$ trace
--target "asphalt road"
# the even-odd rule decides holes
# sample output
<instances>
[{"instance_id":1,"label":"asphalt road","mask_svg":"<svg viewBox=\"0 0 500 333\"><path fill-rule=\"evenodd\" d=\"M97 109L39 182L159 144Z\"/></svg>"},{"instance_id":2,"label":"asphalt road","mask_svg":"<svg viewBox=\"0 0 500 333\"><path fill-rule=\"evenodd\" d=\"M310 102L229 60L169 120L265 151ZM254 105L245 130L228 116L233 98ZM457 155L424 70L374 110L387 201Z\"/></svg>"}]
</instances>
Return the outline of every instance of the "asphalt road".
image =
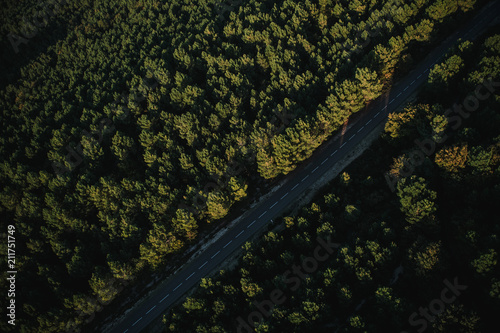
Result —
<instances>
[{"instance_id":1,"label":"asphalt road","mask_svg":"<svg viewBox=\"0 0 500 333\"><path fill-rule=\"evenodd\" d=\"M368 134L381 122L386 120L388 114L397 108L422 84L426 81L430 69L459 38L475 39L490 22L500 14L500 0L488 4L471 22L455 33L433 50L418 66L387 93L374 102L370 107L346 133L336 140L325 145L325 149L320 149L308 160L306 165L291 173L288 178L287 182L266 201L254 208L252 212L179 272L160 285L148 298L127 314L125 319L110 331L114 333L128 333L139 332L145 328L154 320L163 313L189 290L198 284L200 280L216 268L219 264L272 219L279 216L290 205L309 187L313 184L347 154Z\"/></svg>"}]
</instances>

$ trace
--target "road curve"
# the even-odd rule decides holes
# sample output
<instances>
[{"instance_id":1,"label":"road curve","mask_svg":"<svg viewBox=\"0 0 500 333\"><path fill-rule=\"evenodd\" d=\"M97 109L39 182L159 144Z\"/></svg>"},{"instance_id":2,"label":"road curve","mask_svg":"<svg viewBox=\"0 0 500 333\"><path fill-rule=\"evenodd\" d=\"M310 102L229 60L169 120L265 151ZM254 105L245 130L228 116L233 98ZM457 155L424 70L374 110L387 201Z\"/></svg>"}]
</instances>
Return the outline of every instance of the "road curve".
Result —
<instances>
[{"instance_id":1,"label":"road curve","mask_svg":"<svg viewBox=\"0 0 500 333\"><path fill-rule=\"evenodd\" d=\"M500 10L500 0L488 3L466 26L456 32L437 47L411 72L387 93L379 98L370 106L370 110L361 116L358 120L344 135L332 142L328 143L324 149L320 149L308 160L304 166L291 173L286 183L265 201L253 209L253 211L180 271L159 286L149 297L128 313L121 322L111 329L111 333L131 333L140 332L178 300L189 290L196 285L225 259L272 219L278 216L308 188L320 178L348 153L373 130L377 125L386 120L388 114L397 108L421 85L426 81L430 69L459 38L475 39L490 22L497 17Z\"/></svg>"}]
</instances>

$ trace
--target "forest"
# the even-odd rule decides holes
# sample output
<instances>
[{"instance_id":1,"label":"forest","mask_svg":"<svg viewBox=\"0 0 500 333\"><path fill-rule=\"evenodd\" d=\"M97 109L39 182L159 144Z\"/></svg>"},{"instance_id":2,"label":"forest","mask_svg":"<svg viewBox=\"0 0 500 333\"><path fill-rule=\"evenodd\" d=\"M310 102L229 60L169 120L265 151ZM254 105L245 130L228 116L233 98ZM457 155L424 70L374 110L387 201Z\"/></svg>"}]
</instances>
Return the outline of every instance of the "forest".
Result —
<instances>
[{"instance_id":1,"label":"forest","mask_svg":"<svg viewBox=\"0 0 500 333\"><path fill-rule=\"evenodd\" d=\"M358 159L296 215L282 217L283 230L270 230L256 243L247 242L236 268L220 272L202 280L196 291L164 316L166 332L462 332L495 332L500 301L500 266L497 261L500 229L497 219L500 189L500 34L498 30L480 41L464 41L446 55L444 60L433 67L427 83L416 101L399 112L390 115L381 137ZM454 103L460 104L477 89L487 97L460 125L455 116L449 117L446 113ZM412 166L410 162L415 143L427 139L437 142L436 152ZM394 191L387 184L383 170L397 178ZM489 76L494 78L494 93L489 92L482 81Z\"/></svg>"},{"instance_id":2,"label":"forest","mask_svg":"<svg viewBox=\"0 0 500 333\"><path fill-rule=\"evenodd\" d=\"M35 287L18 289L20 321L15 330L26 332L66 332L83 330L100 310L153 272L160 271L199 239L199 233L221 223L236 203L246 202L299 166L352 115L377 98L462 22L470 17L487 1L463 0L362 1L330 0L239 1L194 0L84 1L38 1L7 2L1 12L0 153L0 209L3 234L11 224L16 228L17 285ZM437 186L451 197L462 185L480 207L470 206L454 226L464 244L486 247L472 251L478 264L497 261L485 238L495 235L477 214L488 210L499 190L492 185L498 178L494 134L498 124L485 116L495 117L493 106L475 118L482 127L472 124L457 145L439 153L440 161L428 160L412 172L419 177L398 181L398 193L410 193L412 186L434 201ZM406 209L392 215L380 212L387 222L364 219L363 213L375 216L376 209L368 204L387 197L388 211L399 211L381 172L362 180L345 178L333 187L330 196L300 216L288 218L286 233L267 237L266 246L284 246L292 241L297 251L287 253L287 263L310 246L306 230L320 226L333 236L345 228L342 221L359 224L356 229L372 228L393 252L390 242L414 242L407 236L424 223L384 226L404 211L410 215L421 209L412 198L404 199ZM425 128L447 131L437 103L450 104L458 85L462 91L486 76L498 76L498 42L493 36L481 45L465 44L432 72L422 105L416 105L389 121L387 133L375 161L385 156L391 160L390 174L394 180L404 162L403 146ZM170 330L182 330L187 323L201 325L208 331L232 330L232 316L220 293L220 327L207 320L214 314L197 312L197 321L176 309L166 323ZM243 309L250 308L230 277L238 272L227 272L218 283L238 297ZM415 259L422 249L446 252L439 241L420 240L412 249ZM297 309L293 320L278 325L305 325L301 312ZM265 258L269 270L281 272L279 264ZM488 269L480 275L498 289ZM243 276L246 282L255 279L249 265ZM355 302L347 282L342 282L347 296ZM360 316L358 325L370 325L370 318ZM0 329L7 332L14 329L2 321ZM347 299L343 304L345 314L352 305ZM478 182L491 185L486 194ZM319 314L321 304L308 304ZM324 220L339 213L335 223ZM478 55L474 50L480 45L484 51ZM388 237L397 231L402 239ZM437 206L450 213L453 207ZM330 291L339 286L331 281ZM366 267L357 273L369 274ZM490 140L483 148L482 138ZM431 209L428 218L438 213Z\"/></svg>"}]
</instances>

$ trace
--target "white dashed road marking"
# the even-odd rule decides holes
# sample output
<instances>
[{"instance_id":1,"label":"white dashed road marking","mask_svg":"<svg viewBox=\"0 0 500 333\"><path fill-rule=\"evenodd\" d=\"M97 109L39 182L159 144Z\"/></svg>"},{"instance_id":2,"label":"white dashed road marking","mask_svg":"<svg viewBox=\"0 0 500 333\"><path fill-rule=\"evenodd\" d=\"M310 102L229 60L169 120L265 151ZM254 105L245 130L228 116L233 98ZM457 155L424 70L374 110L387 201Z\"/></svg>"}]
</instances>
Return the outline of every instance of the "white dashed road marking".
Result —
<instances>
[{"instance_id":1,"label":"white dashed road marking","mask_svg":"<svg viewBox=\"0 0 500 333\"><path fill-rule=\"evenodd\" d=\"M260 218L266 214L267 212L267 210L263 212L259 217Z\"/></svg>"},{"instance_id":2,"label":"white dashed road marking","mask_svg":"<svg viewBox=\"0 0 500 333\"><path fill-rule=\"evenodd\" d=\"M212 257L211 255L211 259L212 259L220 253L220 249L218 252L217 250L217 254L216 252ZM175 290L174 289L174 291L175 291Z\"/></svg>"},{"instance_id":3,"label":"white dashed road marking","mask_svg":"<svg viewBox=\"0 0 500 333\"><path fill-rule=\"evenodd\" d=\"M165 299L170 296L169 295L168 293L164 298L163 297L161 301L160 299L160 303Z\"/></svg>"},{"instance_id":4,"label":"white dashed road marking","mask_svg":"<svg viewBox=\"0 0 500 333\"><path fill-rule=\"evenodd\" d=\"M330 156L333 156L337 151L336 149Z\"/></svg>"},{"instance_id":5,"label":"white dashed road marking","mask_svg":"<svg viewBox=\"0 0 500 333\"><path fill-rule=\"evenodd\" d=\"M250 228L256 221L255 219L252 223L247 226L247 228Z\"/></svg>"},{"instance_id":6,"label":"white dashed road marking","mask_svg":"<svg viewBox=\"0 0 500 333\"><path fill-rule=\"evenodd\" d=\"M281 200L285 198L288 194L288 191L286 194L281 197Z\"/></svg>"},{"instance_id":7,"label":"white dashed road marking","mask_svg":"<svg viewBox=\"0 0 500 333\"><path fill-rule=\"evenodd\" d=\"M404 92L405 91L410 87L408 86L404 88Z\"/></svg>"},{"instance_id":8,"label":"white dashed road marking","mask_svg":"<svg viewBox=\"0 0 500 333\"><path fill-rule=\"evenodd\" d=\"M396 97L398 98L402 93L400 92Z\"/></svg>"},{"instance_id":9,"label":"white dashed road marking","mask_svg":"<svg viewBox=\"0 0 500 333\"><path fill-rule=\"evenodd\" d=\"M392 104L394 101L394 99L390 101L389 104Z\"/></svg>"},{"instance_id":10,"label":"white dashed road marking","mask_svg":"<svg viewBox=\"0 0 500 333\"><path fill-rule=\"evenodd\" d=\"M417 77L417 79L421 79L419 78L423 75L421 74Z\"/></svg>"},{"instance_id":11,"label":"white dashed road marking","mask_svg":"<svg viewBox=\"0 0 500 333\"><path fill-rule=\"evenodd\" d=\"M146 314L149 314L156 306L157 305L154 306L147 311Z\"/></svg>"},{"instance_id":12,"label":"white dashed road marking","mask_svg":"<svg viewBox=\"0 0 500 333\"><path fill-rule=\"evenodd\" d=\"M189 280L194 274L194 272L186 278L185 281Z\"/></svg>"},{"instance_id":13,"label":"white dashed road marking","mask_svg":"<svg viewBox=\"0 0 500 333\"><path fill-rule=\"evenodd\" d=\"M377 112L375 115L376 118L380 113L381 112Z\"/></svg>"},{"instance_id":14,"label":"white dashed road marking","mask_svg":"<svg viewBox=\"0 0 500 333\"><path fill-rule=\"evenodd\" d=\"M204 261L206 262L197 269L199 269L203 268L208 262L209 261Z\"/></svg>"},{"instance_id":15,"label":"white dashed road marking","mask_svg":"<svg viewBox=\"0 0 500 333\"><path fill-rule=\"evenodd\" d=\"M136 326L134 325L137 324L141 319L142 321L142 317L140 318L133 324L132 325L132 326Z\"/></svg>"},{"instance_id":16,"label":"white dashed road marking","mask_svg":"<svg viewBox=\"0 0 500 333\"><path fill-rule=\"evenodd\" d=\"M322 161L321 165L323 165L326 161L327 163L328 158L326 158Z\"/></svg>"},{"instance_id":17,"label":"white dashed road marking","mask_svg":"<svg viewBox=\"0 0 500 333\"><path fill-rule=\"evenodd\" d=\"M349 141L355 137L355 133L354 135L352 135L349 139Z\"/></svg>"},{"instance_id":18,"label":"white dashed road marking","mask_svg":"<svg viewBox=\"0 0 500 333\"><path fill-rule=\"evenodd\" d=\"M318 168L317 166L311 173L314 173Z\"/></svg>"},{"instance_id":19,"label":"white dashed road marking","mask_svg":"<svg viewBox=\"0 0 500 333\"><path fill-rule=\"evenodd\" d=\"M244 234L244 230L242 230L236 237L235 235L235 239L239 237L243 232Z\"/></svg>"},{"instance_id":20,"label":"white dashed road marking","mask_svg":"<svg viewBox=\"0 0 500 333\"><path fill-rule=\"evenodd\" d=\"M306 175L301 181L302 182L304 182L309 176L310 175Z\"/></svg>"},{"instance_id":21,"label":"white dashed road marking","mask_svg":"<svg viewBox=\"0 0 500 333\"><path fill-rule=\"evenodd\" d=\"M368 125L372 120L371 118L365 125Z\"/></svg>"},{"instance_id":22,"label":"white dashed road marking","mask_svg":"<svg viewBox=\"0 0 500 333\"><path fill-rule=\"evenodd\" d=\"M278 202L278 201L274 203L270 208L271 210Z\"/></svg>"},{"instance_id":23,"label":"white dashed road marking","mask_svg":"<svg viewBox=\"0 0 500 333\"><path fill-rule=\"evenodd\" d=\"M225 244L223 248L226 248L231 242L232 244L232 240L229 241L229 242Z\"/></svg>"},{"instance_id":24,"label":"white dashed road marking","mask_svg":"<svg viewBox=\"0 0 500 333\"><path fill-rule=\"evenodd\" d=\"M413 80L410 85L413 85L415 82L415 80Z\"/></svg>"},{"instance_id":25,"label":"white dashed road marking","mask_svg":"<svg viewBox=\"0 0 500 333\"><path fill-rule=\"evenodd\" d=\"M364 127L364 126L360 128L357 132L358 133L362 131Z\"/></svg>"},{"instance_id":26,"label":"white dashed road marking","mask_svg":"<svg viewBox=\"0 0 500 333\"><path fill-rule=\"evenodd\" d=\"M297 183L292 189L292 192L298 185Z\"/></svg>"},{"instance_id":27,"label":"white dashed road marking","mask_svg":"<svg viewBox=\"0 0 500 333\"><path fill-rule=\"evenodd\" d=\"M176 288L175 287L173 291L177 290L182 284L181 282ZM220 251L219 250L219 252L220 252Z\"/></svg>"},{"instance_id":28,"label":"white dashed road marking","mask_svg":"<svg viewBox=\"0 0 500 333\"><path fill-rule=\"evenodd\" d=\"M342 144L340 148L341 148L347 143L343 143L345 144Z\"/></svg>"}]
</instances>

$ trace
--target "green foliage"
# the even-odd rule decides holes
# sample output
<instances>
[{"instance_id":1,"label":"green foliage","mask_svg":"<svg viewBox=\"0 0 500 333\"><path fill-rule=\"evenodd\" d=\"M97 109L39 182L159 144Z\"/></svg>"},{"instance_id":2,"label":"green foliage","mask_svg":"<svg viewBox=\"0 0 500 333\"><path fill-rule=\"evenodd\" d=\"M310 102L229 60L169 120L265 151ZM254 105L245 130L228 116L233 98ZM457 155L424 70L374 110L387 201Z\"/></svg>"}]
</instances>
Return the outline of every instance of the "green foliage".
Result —
<instances>
[{"instance_id":1,"label":"green foliage","mask_svg":"<svg viewBox=\"0 0 500 333\"><path fill-rule=\"evenodd\" d=\"M152 229L150 231L147 239L147 243L140 246L141 259L145 260L154 267L156 267L161 264L166 254L172 253L178 251L182 246L182 241L177 238L172 232L167 232L165 227L161 225L154 224Z\"/></svg>"},{"instance_id":2,"label":"green foliage","mask_svg":"<svg viewBox=\"0 0 500 333\"><path fill-rule=\"evenodd\" d=\"M485 113L472 114L463 131L451 132L453 123L443 116L441 100L424 93L417 98L417 103L389 117L385 134L354 162L309 205L295 215L284 217L282 222L286 227L281 231L267 233L254 244L246 243L241 259L233 270L213 279L204 279L193 297L200 301L213 304L210 321L179 306L165 316L165 322L170 324L173 332L208 331L214 327L230 332L237 330L236 317L247 321L249 314L262 311L264 320L256 325L256 332L332 331L388 332L414 329L411 320L412 314L436 305L439 298L456 296L442 280L453 281L454 277L467 286L450 304L446 303L441 314L427 324L435 332L485 332L497 320L491 309L498 307L499 291L497 252L499 229L492 221L500 195L498 187L499 176L498 131L483 131L487 126L500 126L500 120ZM401 176L395 194L386 186L380 170L390 167L400 172L404 161L410 160L409 146L423 137L432 138L431 134L448 139L436 144L436 153L425 160L426 168L415 168L413 176ZM300 270L319 247L315 236L341 243L340 247L335 249L308 274L301 277ZM274 290L283 290L287 298L267 315L256 304L264 304ZM464 57L464 70L483 72L490 64L478 61L482 53L477 51L472 58ZM357 15L360 4L336 3L333 14L347 12ZM498 98L492 97L487 106L498 110ZM460 82L470 74L459 71L455 80ZM445 91L456 82L443 82ZM326 110L322 121L329 120Z\"/></svg>"},{"instance_id":3,"label":"green foliage","mask_svg":"<svg viewBox=\"0 0 500 333\"><path fill-rule=\"evenodd\" d=\"M477 273L482 274L486 274L492 271L495 265L496 267L497 263L497 259L498 255L494 249L490 249L488 253L482 254L479 258L472 261L472 265L475 269Z\"/></svg>"},{"instance_id":4,"label":"green foliage","mask_svg":"<svg viewBox=\"0 0 500 333\"><path fill-rule=\"evenodd\" d=\"M453 78L457 76L459 72L464 66L463 61L459 55L453 55L444 62L445 63L435 65L430 71L429 75L429 79L428 79L431 84L435 83L445 84L449 83Z\"/></svg>"},{"instance_id":5,"label":"green foliage","mask_svg":"<svg viewBox=\"0 0 500 333\"><path fill-rule=\"evenodd\" d=\"M427 13L432 20L442 21L442 20L458 10L459 5L458 1L452 0L439 0L427 8Z\"/></svg>"},{"instance_id":6,"label":"green foliage","mask_svg":"<svg viewBox=\"0 0 500 333\"><path fill-rule=\"evenodd\" d=\"M398 184L398 196L400 200L401 210L405 215L407 223L414 224L422 221L423 220L433 220L437 208L435 202L437 195L435 191L428 189L425 179L416 176L412 176L409 178L405 178L400 182Z\"/></svg>"},{"instance_id":7,"label":"green foliage","mask_svg":"<svg viewBox=\"0 0 500 333\"><path fill-rule=\"evenodd\" d=\"M32 0L2 6L1 64L0 103L2 128L0 138L0 210L7 221L19 228L19 247L27 249L22 261L25 286L35 280L41 290L19 290L26 312L18 331L35 332L60 332L70 328L85 330L84 324L102 303L112 301L120 291L120 281L132 281L146 269L159 269L197 238L199 228L207 222L221 221L236 202L243 200L257 188L266 188L271 180L291 172L355 114L383 93L406 67L412 49L430 49L428 44L459 11L470 11L476 1L415 1L408 3L389 1L318 1L246 2L233 6L232 12L219 15L215 1L96 1L64 2L37 27L29 21L48 8ZM360 224L371 209L362 207L355 199L345 202L340 193L328 193L324 206L311 208L312 216L287 221L288 229L299 228L301 235L290 235L290 242L305 250L317 233L326 236L344 228L336 224ZM474 177L494 177L498 166L498 149L492 143L470 146L465 169ZM323 320L327 308L319 290L317 299L310 297L292 311L281 309L276 315L285 322L309 323ZM497 35L486 39L477 68L466 78L470 83L500 73ZM207 320L211 327L174 325L172 330L197 331L234 331L234 327ZM438 75L444 85L462 74L467 67L452 61ZM213 308L220 318L234 305L223 299L204 303L206 313ZM389 131L395 139L412 136L417 127L406 129L404 118ZM358 277L376 279L377 270L370 266L353 270ZM418 119L441 134L447 125L436 115L431 127L424 116ZM384 257L389 246L369 244L365 252ZM247 261L273 271L272 260L249 256ZM248 292L257 295L268 286L259 281L258 288L249 282ZM236 295L237 286L215 286L230 295ZM259 330L279 330L271 320L260 325ZM336 288L335 276L327 274L330 288ZM360 257L377 265L385 265L385 261ZM444 161L440 168L457 172ZM291 253L283 256L289 263L296 257ZM357 183L346 181L345 191ZM243 166L237 171L231 170L235 163ZM16 54L10 40L18 44Z\"/></svg>"}]
</instances>

